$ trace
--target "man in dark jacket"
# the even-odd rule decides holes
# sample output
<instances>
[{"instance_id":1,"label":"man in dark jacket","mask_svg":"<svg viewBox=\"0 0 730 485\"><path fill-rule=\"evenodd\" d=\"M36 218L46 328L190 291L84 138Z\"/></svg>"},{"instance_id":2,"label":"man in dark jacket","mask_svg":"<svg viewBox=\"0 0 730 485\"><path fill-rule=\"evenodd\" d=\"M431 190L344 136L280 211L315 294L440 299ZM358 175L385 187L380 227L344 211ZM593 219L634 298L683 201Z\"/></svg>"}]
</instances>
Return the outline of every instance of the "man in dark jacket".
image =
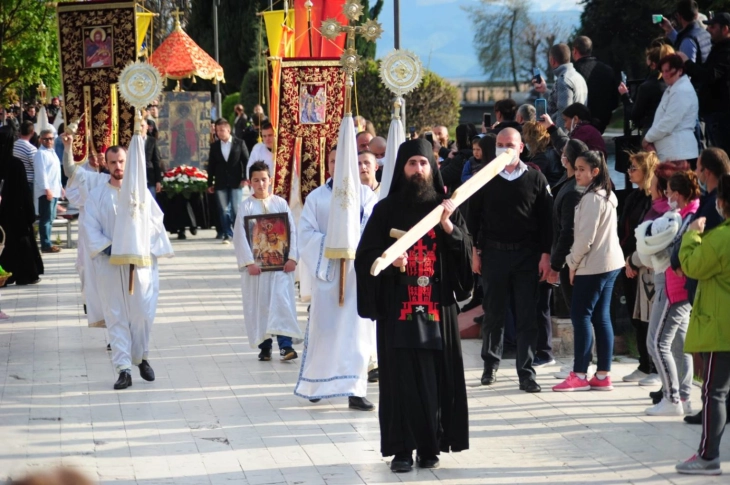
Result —
<instances>
[{"instance_id":1,"label":"man in dark jacket","mask_svg":"<svg viewBox=\"0 0 730 485\"><path fill-rule=\"evenodd\" d=\"M587 106L592 114L596 119L597 127L602 134L608 125L614 110L618 105L618 94L617 90L619 82L612 68L592 55L592 40L585 36L578 36L573 43L572 55L574 60L573 66L585 79L588 90Z\"/></svg>"},{"instance_id":2,"label":"man in dark jacket","mask_svg":"<svg viewBox=\"0 0 730 485\"><path fill-rule=\"evenodd\" d=\"M223 118L219 118L215 123L215 130L218 140L211 144L208 165L208 192L216 195L216 200L218 205L220 226L219 232L223 234L222 238L224 244L229 244L229 240L233 237L233 225L235 221L238 207L242 199L242 189L243 183L246 179L245 171L248 161L249 153L243 141L232 136L229 122Z\"/></svg>"},{"instance_id":3,"label":"man in dark jacket","mask_svg":"<svg viewBox=\"0 0 730 485\"><path fill-rule=\"evenodd\" d=\"M705 63L701 64L695 63L683 53L678 53L685 61L685 73L690 76L692 82L698 92L700 117L705 121L707 138L711 145L730 152L730 14L722 12L717 14L711 19L705 22L712 39L712 48Z\"/></svg>"},{"instance_id":4,"label":"man in dark jacket","mask_svg":"<svg viewBox=\"0 0 730 485\"><path fill-rule=\"evenodd\" d=\"M162 180L162 171L160 165L160 153L157 144L156 138L148 134L148 120L144 119L141 124L142 134L144 140L147 181L147 185L152 197L156 199L156 194L160 192L162 188L161 184Z\"/></svg>"},{"instance_id":5,"label":"man in dark jacket","mask_svg":"<svg viewBox=\"0 0 730 485\"><path fill-rule=\"evenodd\" d=\"M677 9L674 15L674 19L680 31L676 31L669 19L663 18L660 26L665 32L667 38L671 43L676 51L684 53L688 58L694 62L701 63L705 62L711 49L711 36L703 27L699 22L698 18L699 12L698 6L695 0L680 0L677 5Z\"/></svg>"}]
</instances>

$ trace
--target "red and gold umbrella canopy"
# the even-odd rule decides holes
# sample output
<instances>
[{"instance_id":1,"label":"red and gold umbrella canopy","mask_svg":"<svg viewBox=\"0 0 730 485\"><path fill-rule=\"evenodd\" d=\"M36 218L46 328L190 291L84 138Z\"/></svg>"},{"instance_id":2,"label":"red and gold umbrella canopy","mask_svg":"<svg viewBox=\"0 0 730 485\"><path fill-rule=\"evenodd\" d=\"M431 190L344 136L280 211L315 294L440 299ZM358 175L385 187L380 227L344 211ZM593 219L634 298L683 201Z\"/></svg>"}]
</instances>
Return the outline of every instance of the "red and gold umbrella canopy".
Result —
<instances>
[{"instance_id":1,"label":"red and gold umbrella canopy","mask_svg":"<svg viewBox=\"0 0 730 485\"><path fill-rule=\"evenodd\" d=\"M173 31L151 55L148 62L157 68L164 78L179 80L195 76L204 79L225 82L223 69L217 62L193 41L182 29L177 18Z\"/></svg>"}]
</instances>

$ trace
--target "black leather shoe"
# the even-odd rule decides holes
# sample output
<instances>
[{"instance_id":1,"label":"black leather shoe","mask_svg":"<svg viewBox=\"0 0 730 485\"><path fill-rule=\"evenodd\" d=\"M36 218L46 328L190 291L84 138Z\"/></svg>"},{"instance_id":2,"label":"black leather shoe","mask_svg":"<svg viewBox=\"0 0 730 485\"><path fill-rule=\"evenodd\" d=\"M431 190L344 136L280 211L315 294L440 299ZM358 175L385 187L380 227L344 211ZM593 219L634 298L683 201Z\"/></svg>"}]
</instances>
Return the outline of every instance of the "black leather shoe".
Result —
<instances>
[{"instance_id":1,"label":"black leather shoe","mask_svg":"<svg viewBox=\"0 0 730 485\"><path fill-rule=\"evenodd\" d=\"M375 383L379 381L379 369L375 368L368 372L368 382Z\"/></svg>"},{"instance_id":2,"label":"black leather shoe","mask_svg":"<svg viewBox=\"0 0 730 485\"><path fill-rule=\"evenodd\" d=\"M435 456L431 457L425 457L417 456L416 461L419 468L423 468L430 469L438 468L440 463L439 458Z\"/></svg>"},{"instance_id":3,"label":"black leather shoe","mask_svg":"<svg viewBox=\"0 0 730 485\"><path fill-rule=\"evenodd\" d=\"M541 388L539 384L533 379L527 379L520 383L519 389L528 393L537 393L541 392Z\"/></svg>"},{"instance_id":4,"label":"black leather shoe","mask_svg":"<svg viewBox=\"0 0 730 485\"><path fill-rule=\"evenodd\" d=\"M321 401L321 399L310 399L308 400L312 403L317 403Z\"/></svg>"},{"instance_id":5,"label":"black leather shoe","mask_svg":"<svg viewBox=\"0 0 730 485\"><path fill-rule=\"evenodd\" d=\"M373 411L376 407L364 397L349 396L348 400L349 404L349 408L362 411Z\"/></svg>"},{"instance_id":6,"label":"black leather shoe","mask_svg":"<svg viewBox=\"0 0 730 485\"><path fill-rule=\"evenodd\" d=\"M269 361L271 360L272 352L271 348L267 348L269 349L262 349L258 356L258 360L261 361Z\"/></svg>"},{"instance_id":7,"label":"black leather shoe","mask_svg":"<svg viewBox=\"0 0 730 485\"><path fill-rule=\"evenodd\" d=\"M114 385L114 389L117 390L125 389L132 386L131 373L127 370L123 370L125 371L120 372L117 380Z\"/></svg>"},{"instance_id":8,"label":"black leather shoe","mask_svg":"<svg viewBox=\"0 0 730 485\"><path fill-rule=\"evenodd\" d=\"M484 385L490 385L496 382L497 378L496 373L497 375L497 369L484 369L483 376L482 374L481 380L481 384Z\"/></svg>"},{"instance_id":9,"label":"black leather shoe","mask_svg":"<svg viewBox=\"0 0 730 485\"><path fill-rule=\"evenodd\" d=\"M461 308L461 312L466 312L478 307L482 306L482 298L475 298L473 297L468 303Z\"/></svg>"},{"instance_id":10,"label":"black leather shoe","mask_svg":"<svg viewBox=\"0 0 730 485\"><path fill-rule=\"evenodd\" d=\"M197 227L191 227L189 228L191 235L195 236L196 234L197 236Z\"/></svg>"},{"instance_id":11,"label":"black leather shoe","mask_svg":"<svg viewBox=\"0 0 730 485\"><path fill-rule=\"evenodd\" d=\"M109 344L107 344L106 349L107 351L111 352L112 348L111 350L111 345Z\"/></svg>"},{"instance_id":12,"label":"black leather shoe","mask_svg":"<svg viewBox=\"0 0 730 485\"><path fill-rule=\"evenodd\" d=\"M412 452L408 452L404 453L399 453L395 455L390 465L391 471L398 473L408 472L411 471L413 464Z\"/></svg>"},{"instance_id":13,"label":"black leather shoe","mask_svg":"<svg viewBox=\"0 0 730 485\"><path fill-rule=\"evenodd\" d=\"M689 424L698 424L696 425L702 424L702 419L703 411L701 411L694 415L689 415L684 417L684 421Z\"/></svg>"},{"instance_id":14,"label":"black leather shoe","mask_svg":"<svg viewBox=\"0 0 730 485\"><path fill-rule=\"evenodd\" d=\"M142 360L138 367L139 367L140 377L147 381L155 381L155 375L153 370L149 364L147 360Z\"/></svg>"}]
</instances>

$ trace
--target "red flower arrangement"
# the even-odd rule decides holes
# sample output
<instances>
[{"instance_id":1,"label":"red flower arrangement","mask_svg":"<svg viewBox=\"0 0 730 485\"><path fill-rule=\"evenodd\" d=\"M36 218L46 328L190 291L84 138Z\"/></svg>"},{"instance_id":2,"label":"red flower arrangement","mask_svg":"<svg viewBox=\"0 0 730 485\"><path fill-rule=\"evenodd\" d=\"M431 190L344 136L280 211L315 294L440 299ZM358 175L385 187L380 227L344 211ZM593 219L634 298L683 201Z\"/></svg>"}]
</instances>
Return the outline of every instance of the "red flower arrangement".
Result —
<instances>
[{"instance_id":1,"label":"red flower arrangement","mask_svg":"<svg viewBox=\"0 0 730 485\"><path fill-rule=\"evenodd\" d=\"M185 198L189 198L192 193L202 193L206 191L208 178L207 173L195 167L185 165L181 165L166 172L163 177L162 186L169 198L181 193Z\"/></svg>"}]
</instances>

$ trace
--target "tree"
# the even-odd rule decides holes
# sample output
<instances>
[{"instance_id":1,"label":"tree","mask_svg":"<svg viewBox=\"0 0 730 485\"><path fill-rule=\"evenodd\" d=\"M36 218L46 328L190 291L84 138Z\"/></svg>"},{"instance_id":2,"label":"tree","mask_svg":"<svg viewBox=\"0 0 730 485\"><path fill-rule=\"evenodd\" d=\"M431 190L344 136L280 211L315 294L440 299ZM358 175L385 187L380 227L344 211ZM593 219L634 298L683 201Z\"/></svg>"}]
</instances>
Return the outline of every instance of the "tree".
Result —
<instances>
[{"instance_id":1,"label":"tree","mask_svg":"<svg viewBox=\"0 0 730 485\"><path fill-rule=\"evenodd\" d=\"M0 0L0 102L6 101L20 90L31 87L30 91L35 92L34 88L42 79L49 89L49 94L60 93L60 82L55 4L30 0Z\"/></svg>"},{"instance_id":2,"label":"tree","mask_svg":"<svg viewBox=\"0 0 730 485\"><path fill-rule=\"evenodd\" d=\"M485 74L494 79L510 76L516 90L519 90L518 73L520 60L522 56L522 45L519 41L520 36L531 27L531 23L528 14L529 0L480 0L480 6L463 6L462 8L472 15L475 33L474 44L477 50L479 61Z\"/></svg>"},{"instance_id":3,"label":"tree","mask_svg":"<svg viewBox=\"0 0 730 485\"><path fill-rule=\"evenodd\" d=\"M247 71L241 85L239 101L243 106L247 113L252 113L253 107L261 102L260 97L264 90L267 83L261 78L268 75L268 70L263 67L253 67ZM265 111L267 111L267 107L263 105Z\"/></svg>"},{"instance_id":4,"label":"tree","mask_svg":"<svg viewBox=\"0 0 730 485\"><path fill-rule=\"evenodd\" d=\"M460 106L458 89L431 71L426 71L420 85L411 93L405 96L407 113L407 122L409 126L423 127L441 124L448 126L454 126L458 122ZM374 60L366 60L356 75L356 97L358 113L373 123L377 132L383 135L387 134L391 119L393 95L383 87L379 76L378 65Z\"/></svg>"},{"instance_id":5,"label":"tree","mask_svg":"<svg viewBox=\"0 0 730 485\"><path fill-rule=\"evenodd\" d=\"M382 10L384 4L384 0L376 0L372 9L369 8L369 0L362 0L361 3L363 6L363 14L357 23L360 25L364 23L369 19L377 20L379 15ZM366 41L363 37L358 36L355 41L355 45L358 53L364 58L370 59L374 59L376 54L376 43Z\"/></svg>"},{"instance_id":6,"label":"tree","mask_svg":"<svg viewBox=\"0 0 730 485\"><path fill-rule=\"evenodd\" d=\"M253 65L260 46L261 20L256 13L268 7L268 1L262 0L221 1L218 10L219 52L220 63L224 70L227 82L220 87L224 94L230 92L237 92L245 74ZM191 6L187 21L187 33L207 52L214 58L213 14L212 16L213 0L190 0ZM212 90L212 82L198 82L195 90Z\"/></svg>"}]
</instances>

